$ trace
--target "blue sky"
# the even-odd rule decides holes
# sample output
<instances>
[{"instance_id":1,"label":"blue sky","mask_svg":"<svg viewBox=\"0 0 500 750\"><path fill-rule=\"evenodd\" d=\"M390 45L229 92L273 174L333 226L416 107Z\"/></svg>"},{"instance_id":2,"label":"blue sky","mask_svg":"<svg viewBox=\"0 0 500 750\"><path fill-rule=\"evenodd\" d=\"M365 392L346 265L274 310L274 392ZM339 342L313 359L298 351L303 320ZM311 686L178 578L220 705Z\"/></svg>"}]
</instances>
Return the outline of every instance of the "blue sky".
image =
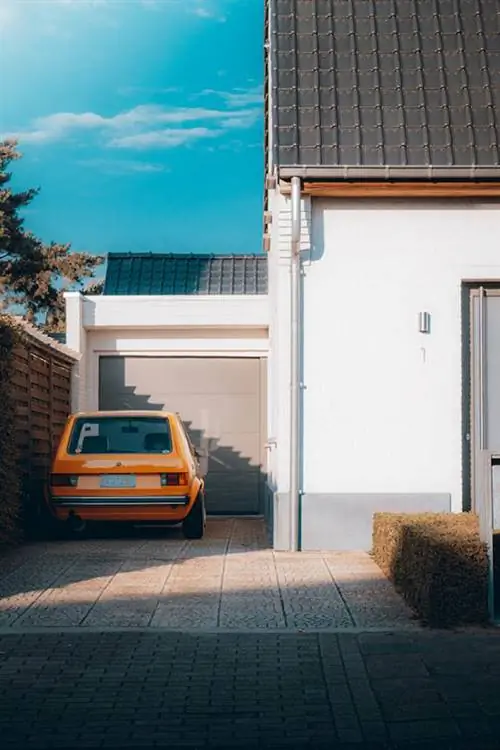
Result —
<instances>
[{"instance_id":1,"label":"blue sky","mask_svg":"<svg viewBox=\"0 0 500 750\"><path fill-rule=\"evenodd\" d=\"M14 165L15 188L40 186L43 190L26 214L26 226L47 241L70 242L75 249L99 253L122 251L245 253L261 251L262 226L263 148L262 86L263 74L263 0L0 0L0 70L7 74L3 80L0 105L0 137L17 137L25 158Z\"/></svg>"}]
</instances>

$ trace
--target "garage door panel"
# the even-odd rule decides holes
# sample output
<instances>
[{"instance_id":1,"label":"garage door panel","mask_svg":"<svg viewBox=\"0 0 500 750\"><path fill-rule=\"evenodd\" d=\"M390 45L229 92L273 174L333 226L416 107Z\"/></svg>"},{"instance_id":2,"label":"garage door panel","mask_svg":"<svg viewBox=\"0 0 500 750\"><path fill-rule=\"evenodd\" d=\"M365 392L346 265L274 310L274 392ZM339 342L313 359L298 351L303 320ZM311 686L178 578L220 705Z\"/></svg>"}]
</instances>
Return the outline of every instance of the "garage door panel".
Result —
<instances>
[{"instance_id":1,"label":"garage door panel","mask_svg":"<svg viewBox=\"0 0 500 750\"><path fill-rule=\"evenodd\" d=\"M253 461L231 448L221 448L223 449L211 450L208 459L208 471L209 473L215 470L229 472L256 469L258 470L260 467L259 463Z\"/></svg>"},{"instance_id":2,"label":"garage door panel","mask_svg":"<svg viewBox=\"0 0 500 750\"><path fill-rule=\"evenodd\" d=\"M164 363L165 358L152 358L128 358L125 365L124 382L125 387L135 387L140 393L150 395L151 384L155 384L155 392L160 388L171 396L176 394L203 395L221 394L225 395L236 394L255 394L255 384L259 371L258 360L244 359L238 360L229 358L225 361L199 358L193 358L188 361L184 358L172 358L166 368ZM145 359L149 359L147 372L144 363Z\"/></svg>"},{"instance_id":3,"label":"garage door panel","mask_svg":"<svg viewBox=\"0 0 500 750\"><path fill-rule=\"evenodd\" d=\"M193 429L205 429L209 426L217 434L226 431L238 433L240 429L259 434L261 419L259 405L259 400L255 395L249 396L235 395L231 396L217 395L182 395L161 393L154 396L154 401L162 403L165 409L178 412L184 422L190 422Z\"/></svg>"},{"instance_id":4,"label":"garage door panel","mask_svg":"<svg viewBox=\"0 0 500 750\"><path fill-rule=\"evenodd\" d=\"M154 411L162 410L166 408L163 402L158 400L153 401L151 397L138 393L133 390L127 391L122 389L113 391L113 389L104 387L101 382L100 394L104 394L104 398L100 395L99 403L101 409L110 410L150 410Z\"/></svg>"},{"instance_id":5,"label":"garage door panel","mask_svg":"<svg viewBox=\"0 0 500 750\"><path fill-rule=\"evenodd\" d=\"M211 429L211 437L229 433L239 434L243 432L249 432L259 435L261 420L259 408L259 403L258 399L238 396L230 398L208 396L204 399L196 396L190 404L188 398L184 403L172 398L171 403L176 403L176 409L184 421L190 421L194 429Z\"/></svg>"},{"instance_id":6,"label":"garage door panel","mask_svg":"<svg viewBox=\"0 0 500 750\"><path fill-rule=\"evenodd\" d=\"M228 477L224 472L213 471L206 480L206 487L207 507L213 513L226 513L229 507L233 513L259 513L259 505L258 501L261 479L260 472L256 470L252 472L246 471L232 472Z\"/></svg>"},{"instance_id":7,"label":"garage door panel","mask_svg":"<svg viewBox=\"0 0 500 750\"><path fill-rule=\"evenodd\" d=\"M131 394L125 391L110 394L113 404L112 408L136 408L163 409L179 413L184 422L188 422L193 429L206 429L209 423L216 434L220 433L222 427L227 431L238 433L243 425L247 432L259 433L261 421L259 403L259 399L255 394L249 395L239 395L233 394L233 398L223 395L197 395L164 393L155 393L153 397L138 393Z\"/></svg>"},{"instance_id":8,"label":"garage door panel","mask_svg":"<svg viewBox=\"0 0 500 750\"><path fill-rule=\"evenodd\" d=\"M261 440L253 433L235 435L229 434L224 434L216 439L212 439L208 445L211 455L220 460L229 459L231 454L248 464L258 467L261 463Z\"/></svg>"},{"instance_id":9,"label":"garage door panel","mask_svg":"<svg viewBox=\"0 0 500 750\"><path fill-rule=\"evenodd\" d=\"M256 359L136 357L102 357L100 371L100 409L165 409L179 413L185 423L194 444L208 455L207 494L207 508L209 512L259 512L263 474L260 465L263 445L262 403L266 396L260 381L261 363Z\"/></svg>"}]
</instances>

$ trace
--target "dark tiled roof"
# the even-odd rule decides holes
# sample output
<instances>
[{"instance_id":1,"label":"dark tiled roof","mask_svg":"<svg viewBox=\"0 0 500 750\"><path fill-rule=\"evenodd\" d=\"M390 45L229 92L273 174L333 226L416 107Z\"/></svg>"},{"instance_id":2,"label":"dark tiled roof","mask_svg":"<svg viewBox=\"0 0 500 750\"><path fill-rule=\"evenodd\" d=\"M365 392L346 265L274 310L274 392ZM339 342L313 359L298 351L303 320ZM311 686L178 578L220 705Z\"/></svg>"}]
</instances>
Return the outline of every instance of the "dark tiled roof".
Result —
<instances>
[{"instance_id":1,"label":"dark tiled roof","mask_svg":"<svg viewBox=\"0 0 500 750\"><path fill-rule=\"evenodd\" d=\"M338 169L339 176L346 176L347 168L400 166L408 176L410 168L450 168L450 177L460 168L483 167L495 174L500 164L500 5L497 0L270 0L272 37L270 63L272 68L275 157L282 174L295 165Z\"/></svg>"},{"instance_id":2,"label":"dark tiled roof","mask_svg":"<svg viewBox=\"0 0 500 750\"><path fill-rule=\"evenodd\" d=\"M109 254L104 289L104 295L212 295L267 294L268 277L267 268L267 257L263 255L225 255L221 256L176 254Z\"/></svg>"}]
</instances>

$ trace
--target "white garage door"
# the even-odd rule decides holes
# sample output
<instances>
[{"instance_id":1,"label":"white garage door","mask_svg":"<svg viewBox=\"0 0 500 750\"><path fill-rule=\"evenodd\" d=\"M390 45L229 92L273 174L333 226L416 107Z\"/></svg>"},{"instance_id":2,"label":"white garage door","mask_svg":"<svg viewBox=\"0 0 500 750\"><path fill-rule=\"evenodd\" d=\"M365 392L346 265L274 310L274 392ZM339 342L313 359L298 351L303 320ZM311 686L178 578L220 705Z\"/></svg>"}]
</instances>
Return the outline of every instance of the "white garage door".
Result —
<instances>
[{"instance_id":1,"label":"white garage door","mask_svg":"<svg viewBox=\"0 0 500 750\"><path fill-rule=\"evenodd\" d=\"M100 382L99 405L100 410L143 409L164 409L180 413L194 443L208 458L208 473L206 478L207 512L236 514L261 512L265 482L266 382L265 360L250 358L105 357L100 358Z\"/></svg>"}]
</instances>

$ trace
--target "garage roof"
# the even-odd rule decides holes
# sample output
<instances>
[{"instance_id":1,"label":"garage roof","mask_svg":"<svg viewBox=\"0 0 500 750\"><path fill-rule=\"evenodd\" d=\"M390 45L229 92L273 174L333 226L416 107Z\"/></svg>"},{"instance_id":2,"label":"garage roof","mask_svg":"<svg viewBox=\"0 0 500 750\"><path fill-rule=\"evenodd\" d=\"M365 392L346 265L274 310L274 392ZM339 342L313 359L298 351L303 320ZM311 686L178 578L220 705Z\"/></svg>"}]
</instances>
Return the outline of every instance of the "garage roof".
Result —
<instances>
[{"instance_id":1,"label":"garage roof","mask_svg":"<svg viewBox=\"0 0 500 750\"><path fill-rule=\"evenodd\" d=\"M499 177L500 166L500 5L496 0L327 0L270 0L272 105L275 157L281 175L340 177L363 176L393 168L395 175L433 177L433 170L444 177Z\"/></svg>"},{"instance_id":2,"label":"garage roof","mask_svg":"<svg viewBox=\"0 0 500 750\"><path fill-rule=\"evenodd\" d=\"M106 275L103 294L108 295L259 295L267 294L268 282L267 259L266 255L226 255L130 253L108 255Z\"/></svg>"}]
</instances>

